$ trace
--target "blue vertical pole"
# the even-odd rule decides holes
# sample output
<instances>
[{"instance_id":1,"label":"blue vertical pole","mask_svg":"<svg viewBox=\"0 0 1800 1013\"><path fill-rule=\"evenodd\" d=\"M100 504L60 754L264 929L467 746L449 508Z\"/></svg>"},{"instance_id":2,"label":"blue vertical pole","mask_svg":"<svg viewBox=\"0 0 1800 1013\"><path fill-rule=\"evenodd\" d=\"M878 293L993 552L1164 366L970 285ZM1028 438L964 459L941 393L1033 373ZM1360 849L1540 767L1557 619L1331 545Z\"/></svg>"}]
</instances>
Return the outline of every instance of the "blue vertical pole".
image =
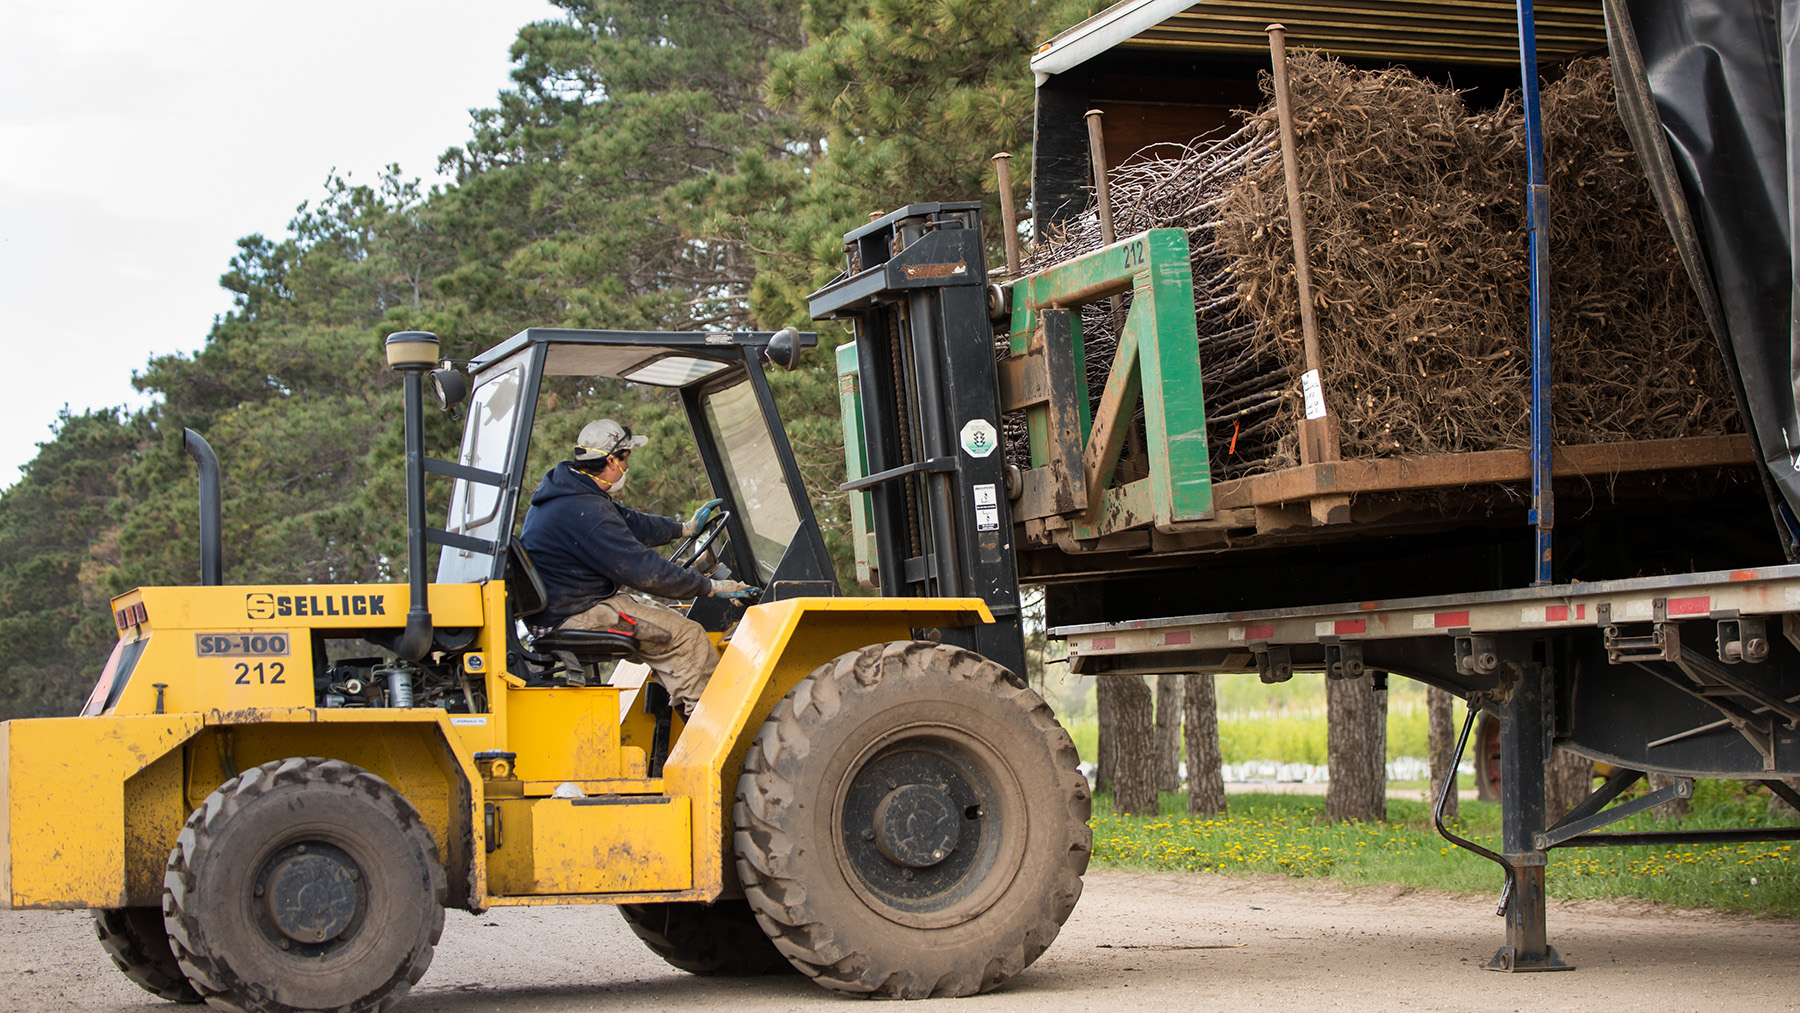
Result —
<instances>
[{"instance_id":1,"label":"blue vertical pole","mask_svg":"<svg viewBox=\"0 0 1800 1013\"><path fill-rule=\"evenodd\" d=\"M1552 536L1553 522L1551 395L1547 230L1549 223L1548 189L1545 178L1544 153L1532 0L1518 0L1519 39L1528 168L1527 228L1528 232L1530 305L1532 505L1529 519L1535 526L1534 586L1548 585L1552 579Z\"/></svg>"}]
</instances>

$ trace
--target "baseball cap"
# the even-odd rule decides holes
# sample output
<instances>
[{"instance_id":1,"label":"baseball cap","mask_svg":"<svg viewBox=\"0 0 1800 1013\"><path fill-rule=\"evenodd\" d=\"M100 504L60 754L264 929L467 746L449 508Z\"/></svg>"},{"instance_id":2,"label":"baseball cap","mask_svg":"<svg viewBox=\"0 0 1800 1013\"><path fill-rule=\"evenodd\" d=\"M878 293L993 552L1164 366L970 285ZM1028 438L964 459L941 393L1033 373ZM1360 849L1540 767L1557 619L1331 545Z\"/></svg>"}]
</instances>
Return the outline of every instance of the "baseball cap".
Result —
<instances>
[{"instance_id":1,"label":"baseball cap","mask_svg":"<svg viewBox=\"0 0 1800 1013\"><path fill-rule=\"evenodd\" d=\"M576 444L574 459L586 461L599 459L618 452L634 450L647 444L649 438L639 435L633 435L630 429L610 419L603 419L587 423L580 432Z\"/></svg>"}]
</instances>

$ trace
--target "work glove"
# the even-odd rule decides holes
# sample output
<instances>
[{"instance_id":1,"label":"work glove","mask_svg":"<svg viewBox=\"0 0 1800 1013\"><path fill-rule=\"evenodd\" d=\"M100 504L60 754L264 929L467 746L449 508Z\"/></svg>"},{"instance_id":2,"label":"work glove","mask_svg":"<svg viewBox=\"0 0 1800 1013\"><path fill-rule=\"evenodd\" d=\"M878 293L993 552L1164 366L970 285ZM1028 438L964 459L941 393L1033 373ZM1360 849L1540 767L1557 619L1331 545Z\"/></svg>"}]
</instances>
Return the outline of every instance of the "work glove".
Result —
<instances>
[{"instance_id":1,"label":"work glove","mask_svg":"<svg viewBox=\"0 0 1800 1013\"><path fill-rule=\"evenodd\" d=\"M712 596L741 596L752 590L751 586L743 582L727 579L712 579L711 584L711 589L709 593Z\"/></svg>"},{"instance_id":2,"label":"work glove","mask_svg":"<svg viewBox=\"0 0 1800 1013\"><path fill-rule=\"evenodd\" d=\"M722 499L715 498L707 502L697 509L691 518L683 523L682 530L683 537L692 537L701 530L723 503Z\"/></svg>"}]
</instances>

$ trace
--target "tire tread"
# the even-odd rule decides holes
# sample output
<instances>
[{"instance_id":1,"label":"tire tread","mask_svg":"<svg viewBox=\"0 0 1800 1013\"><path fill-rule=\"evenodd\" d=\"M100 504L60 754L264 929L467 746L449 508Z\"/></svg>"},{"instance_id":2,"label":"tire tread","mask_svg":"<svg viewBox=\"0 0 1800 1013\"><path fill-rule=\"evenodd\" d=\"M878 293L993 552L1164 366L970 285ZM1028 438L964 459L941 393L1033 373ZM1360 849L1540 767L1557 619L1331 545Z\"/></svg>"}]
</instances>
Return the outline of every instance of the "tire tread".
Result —
<instances>
[{"instance_id":1,"label":"tire tread","mask_svg":"<svg viewBox=\"0 0 1800 1013\"><path fill-rule=\"evenodd\" d=\"M246 1006L243 995L230 984L236 979L218 955L209 950L196 908L202 903L192 859L218 834L218 828L255 800L287 786L318 782L354 788L390 806L404 832L424 847L435 900L427 942L415 952L405 981L371 1002L342 1007L342 1013L382 1013L401 1000L425 973L443 929L446 882L431 836L411 804L380 777L344 761L317 757L293 757L252 767L221 785L188 818L169 857L164 876L163 915L174 955L182 971L210 1006L242 1013L289 1009L274 999Z\"/></svg>"},{"instance_id":2,"label":"tire tread","mask_svg":"<svg viewBox=\"0 0 1800 1013\"><path fill-rule=\"evenodd\" d=\"M733 815L738 872L753 910L778 949L822 985L844 992L899 998L962 996L988 991L1011 979L1039 956L1054 939L1078 900L1091 849L1091 798L1072 743L1047 704L1012 673L972 652L923 641L905 641L873 646L839 656L804 679L774 708L746 756ZM917 678L930 670L982 686L982 691L1018 707L1053 759L1066 814L1061 829L1069 838L1037 914L1020 930L994 943L995 952L977 956L974 964L922 980L908 968L883 968L881 955L865 952L813 909L791 860L795 845L782 828L782 818L796 801L793 778L812 750L811 732L842 713L846 697L894 678Z\"/></svg>"}]
</instances>

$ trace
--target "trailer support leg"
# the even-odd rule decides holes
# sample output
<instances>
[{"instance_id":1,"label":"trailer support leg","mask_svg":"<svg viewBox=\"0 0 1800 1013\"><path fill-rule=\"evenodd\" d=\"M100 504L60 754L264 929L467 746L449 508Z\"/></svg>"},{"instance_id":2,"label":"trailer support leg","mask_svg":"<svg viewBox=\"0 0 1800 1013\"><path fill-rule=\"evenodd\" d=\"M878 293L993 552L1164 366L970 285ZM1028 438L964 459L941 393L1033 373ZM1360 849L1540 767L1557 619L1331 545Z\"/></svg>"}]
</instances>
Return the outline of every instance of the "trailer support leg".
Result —
<instances>
[{"instance_id":1,"label":"trailer support leg","mask_svg":"<svg viewBox=\"0 0 1800 1013\"><path fill-rule=\"evenodd\" d=\"M1509 873L1504 902L1506 942L1487 965L1487 969L1514 972L1571 969L1547 941L1545 882L1547 855L1536 847L1535 839L1545 828L1545 762L1551 744L1543 664L1537 663L1516 664L1518 679L1501 712L1502 854Z\"/></svg>"}]
</instances>

